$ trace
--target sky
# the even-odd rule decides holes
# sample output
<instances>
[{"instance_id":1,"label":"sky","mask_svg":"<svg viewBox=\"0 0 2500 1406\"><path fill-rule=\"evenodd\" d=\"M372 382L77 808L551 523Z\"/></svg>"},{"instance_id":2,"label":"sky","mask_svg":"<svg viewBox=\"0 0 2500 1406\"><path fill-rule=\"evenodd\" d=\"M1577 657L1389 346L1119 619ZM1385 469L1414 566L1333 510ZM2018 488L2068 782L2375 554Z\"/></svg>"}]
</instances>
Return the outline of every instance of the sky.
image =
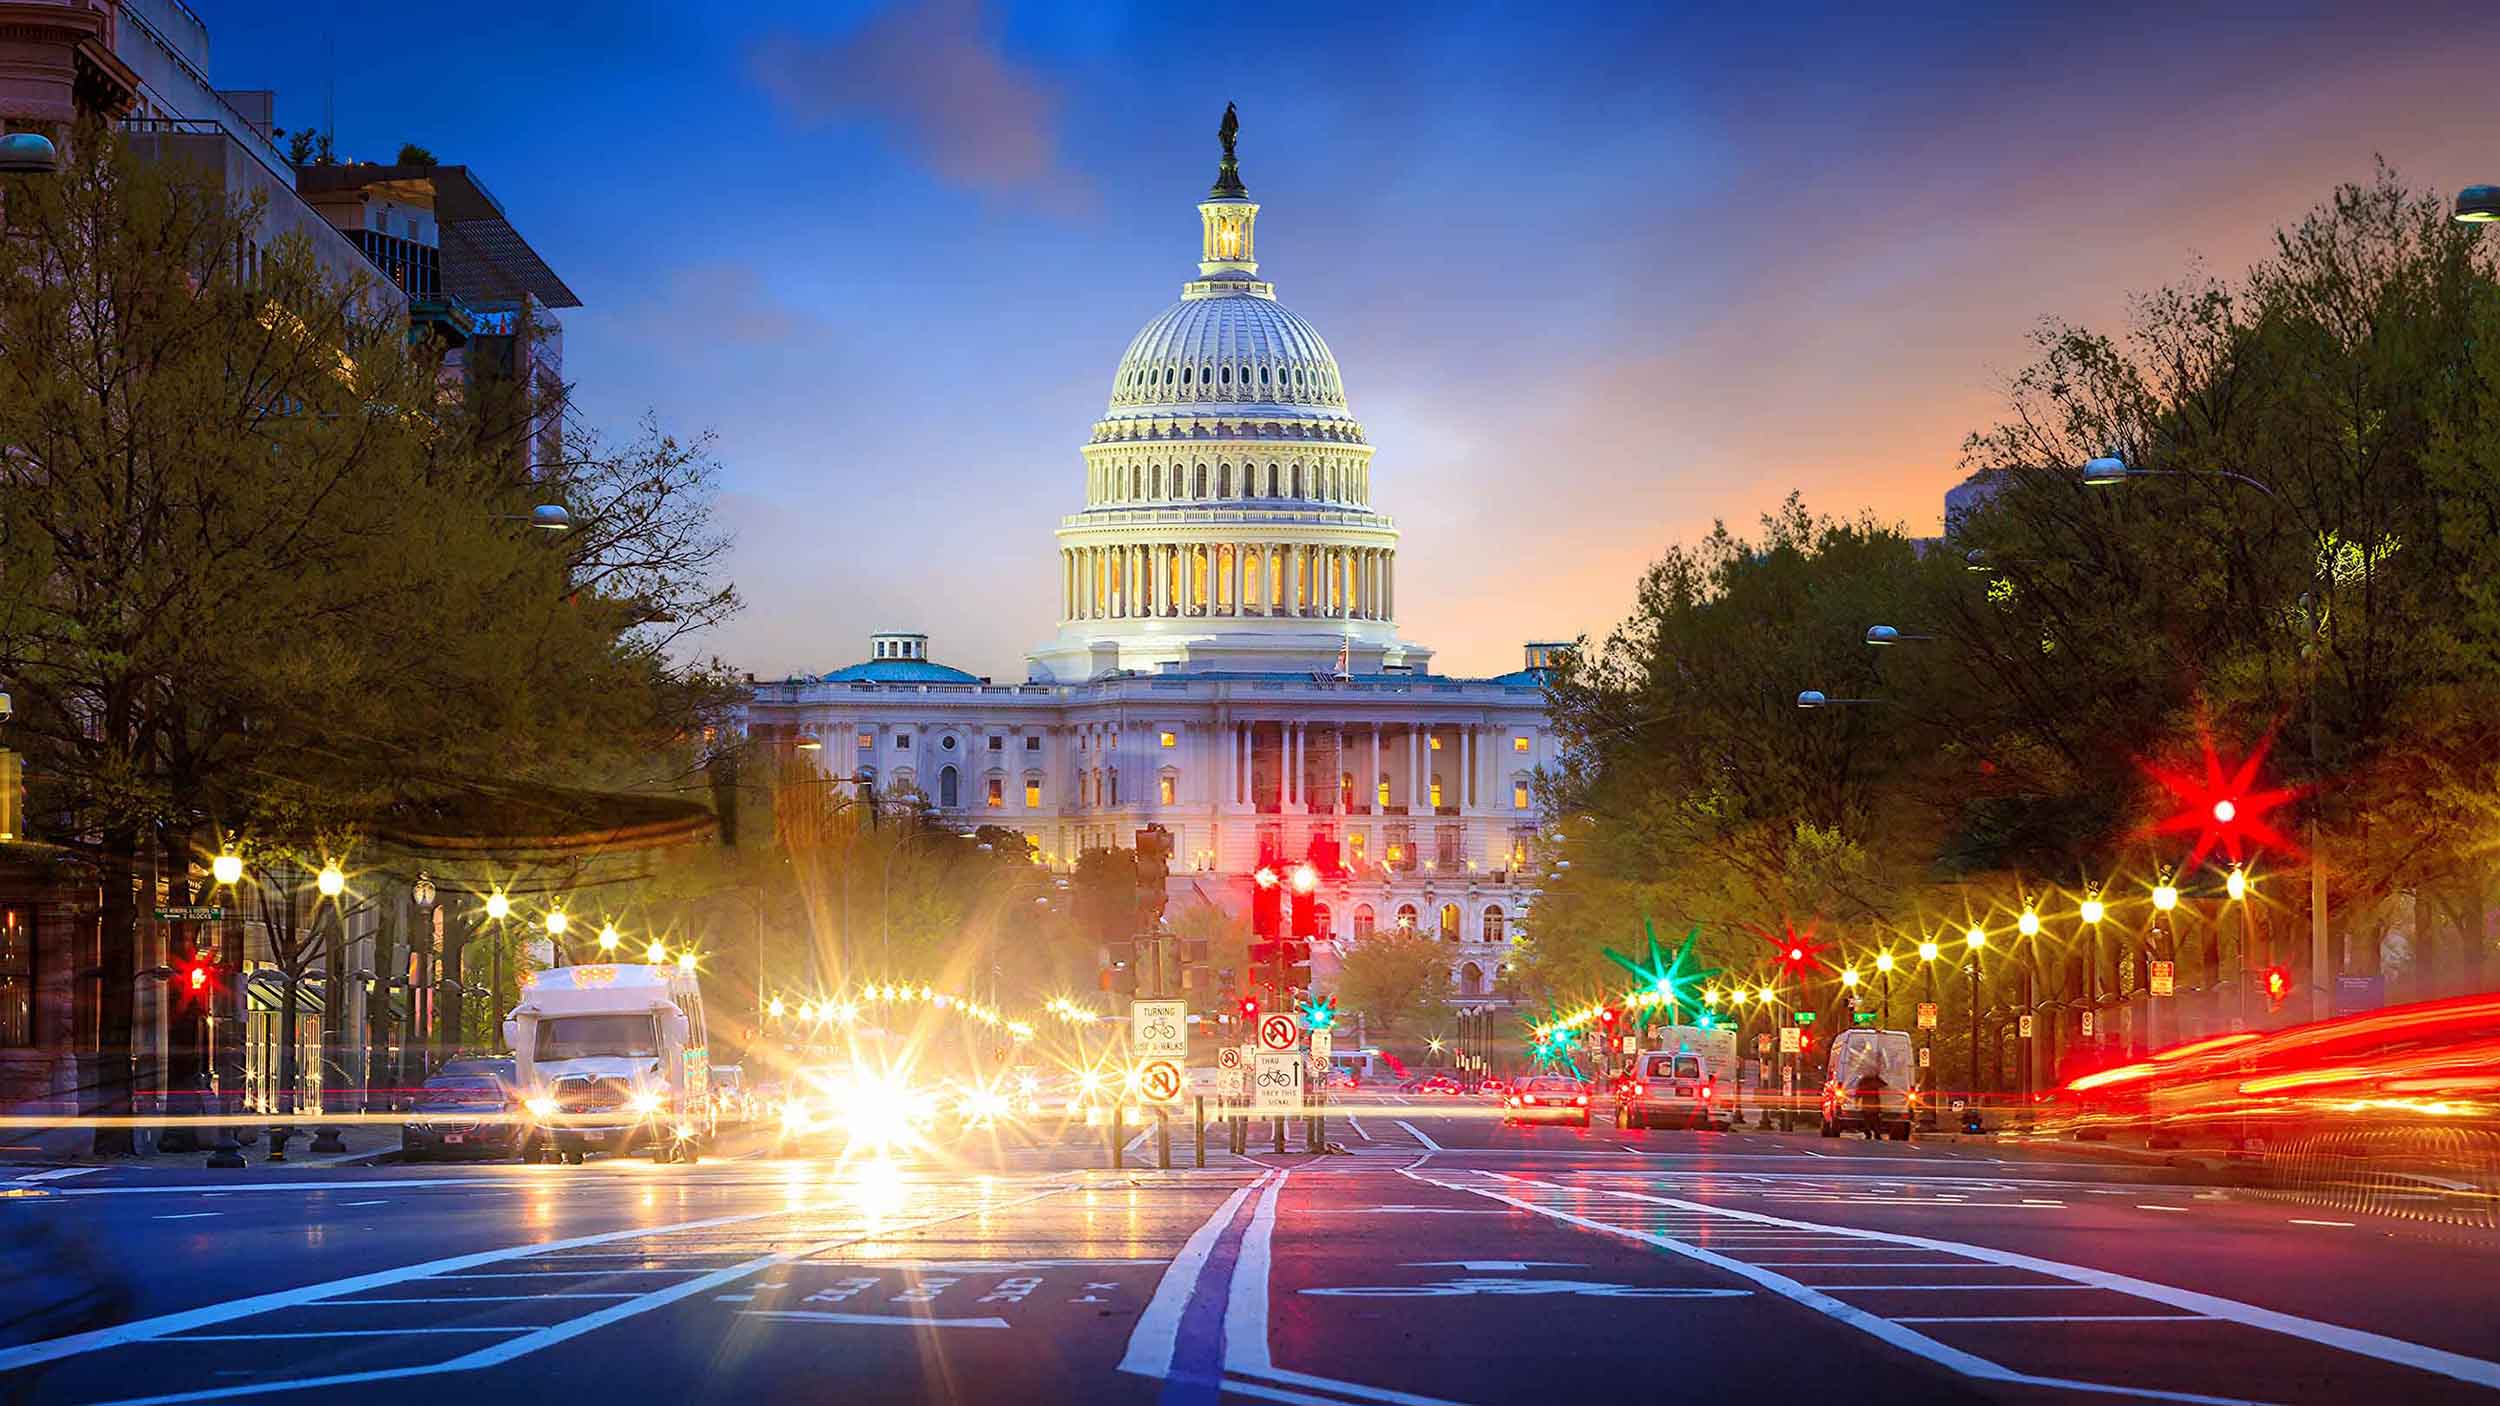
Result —
<instances>
[{"instance_id":1,"label":"sky","mask_svg":"<svg viewBox=\"0 0 2500 1406\"><path fill-rule=\"evenodd\" d=\"M924 630L936 660L1009 681L1056 624L1055 523L1083 505L1082 448L1127 342L1191 276L1224 103L1240 106L1240 170L1259 202L1262 276L1328 339L1375 454L1374 503L1399 523L1399 626L1455 675L1517 668L1522 641L1604 634L1627 613L1645 565L1720 520L1746 528L1794 489L1814 508L1935 531L1965 436L1989 424L2043 317L2117 326L2132 292L2261 258L2274 231L2383 158L2424 189L2500 180L2500 115L2488 80L2500 6L2485 4L1415 5L834 4L517 0L418 25L406 3L190 1L210 25L218 86L277 88L280 125L332 123L341 157L387 161L408 140L473 169L586 306L565 314L567 367L586 421L624 438L647 416L675 434L713 433L743 612L696 647L765 678L861 660L872 629Z\"/></svg>"}]
</instances>

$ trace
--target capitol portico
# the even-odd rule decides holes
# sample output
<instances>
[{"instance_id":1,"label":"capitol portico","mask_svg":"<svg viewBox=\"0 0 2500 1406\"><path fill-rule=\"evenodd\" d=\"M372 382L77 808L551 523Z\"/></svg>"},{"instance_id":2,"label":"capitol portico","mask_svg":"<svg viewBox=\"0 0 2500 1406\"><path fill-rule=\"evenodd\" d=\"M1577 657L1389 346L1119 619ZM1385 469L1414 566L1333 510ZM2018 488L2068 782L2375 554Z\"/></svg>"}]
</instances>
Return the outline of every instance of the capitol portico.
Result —
<instances>
[{"instance_id":1,"label":"capitol portico","mask_svg":"<svg viewBox=\"0 0 2500 1406\"><path fill-rule=\"evenodd\" d=\"M1254 257L1257 214L1234 163L1230 113L1219 179L1201 204L1198 275L1129 343L1085 450L1085 506L1059 523L1058 630L1029 656L1026 682L1001 685L933 662L923 634L877 634L865 660L838 671L754 686L746 720L750 737L807 747L828 774L916 792L951 819L1024 831L1054 867L1069 868L1084 849L1132 845L1137 828L1159 823L1175 835L1174 893L1246 910L1249 872L1262 852L1299 856L1316 836L1336 839L1347 873L1321 893L1324 942L1315 963L1323 984L1341 951L1378 929L1404 924L1450 943L1454 990L1488 996L1523 925L1536 832L1533 775L1554 760L1541 680L1564 646L1532 643L1520 670L1484 680L1434 675L1429 650L1397 634L1394 523L1372 508L1373 450L1351 412L1337 363L1316 330L1280 303Z\"/></svg>"}]
</instances>

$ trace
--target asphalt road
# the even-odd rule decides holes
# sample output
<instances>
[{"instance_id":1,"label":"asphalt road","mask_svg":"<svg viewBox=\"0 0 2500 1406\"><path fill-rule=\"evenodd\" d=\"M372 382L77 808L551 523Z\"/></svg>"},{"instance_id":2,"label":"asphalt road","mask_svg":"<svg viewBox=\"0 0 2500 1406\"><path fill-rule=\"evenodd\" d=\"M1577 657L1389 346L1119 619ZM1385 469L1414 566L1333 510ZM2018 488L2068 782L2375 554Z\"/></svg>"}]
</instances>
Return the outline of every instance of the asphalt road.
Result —
<instances>
[{"instance_id":1,"label":"asphalt road","mask_svg":"<svg viewBox=\"0 0 2500 1406\"><path fill-rule=\"evenodd\" d=\"M0 1299L15 1318L92 1279L125 1292L106 1325L73 1333L39 1319L0 1350L0 1388L28 1401L547 1399L604 1403L731 1400L1417 1403L1695 1400L2434 1402L2500 1399L2500 1235L2273 1202L2142 1168L1982 1143L1873 1143L1798 1135L1503 1127L1472 1102L1369 1097L1330 1124L1343 1155L1216 1151L1195 1170L1184 1130L1173 1171L1106 1169L1099 1132L927 1149L892 1162L777 1156L759 1144L688 1167L645 1162L305 1169L110 1168L0 1183L0 1230L14 1257Z\"/></svg>"}]
</instances>

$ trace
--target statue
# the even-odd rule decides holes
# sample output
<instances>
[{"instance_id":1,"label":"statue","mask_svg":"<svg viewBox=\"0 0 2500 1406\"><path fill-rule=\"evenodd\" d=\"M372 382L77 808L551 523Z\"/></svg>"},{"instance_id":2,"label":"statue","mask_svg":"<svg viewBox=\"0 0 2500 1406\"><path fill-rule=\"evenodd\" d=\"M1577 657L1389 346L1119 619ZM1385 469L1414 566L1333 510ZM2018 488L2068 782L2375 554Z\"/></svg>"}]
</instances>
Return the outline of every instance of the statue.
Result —
<instances>
[{"instance_id":1,"label":"statue","mask_svg":"<svg viewBox=\"0 0 2500 1406\"><path fill-rule=\"evenodd\" d=\"M1246 194L1238 172L1235 151L1235 144L1239 128L1238 114L1234 104L1228 102L1225 114L1219 128L1219 137L1223 150L1219 176L1211 190L1210 195L1239 197Z\"/></svg>"}]
</instances>

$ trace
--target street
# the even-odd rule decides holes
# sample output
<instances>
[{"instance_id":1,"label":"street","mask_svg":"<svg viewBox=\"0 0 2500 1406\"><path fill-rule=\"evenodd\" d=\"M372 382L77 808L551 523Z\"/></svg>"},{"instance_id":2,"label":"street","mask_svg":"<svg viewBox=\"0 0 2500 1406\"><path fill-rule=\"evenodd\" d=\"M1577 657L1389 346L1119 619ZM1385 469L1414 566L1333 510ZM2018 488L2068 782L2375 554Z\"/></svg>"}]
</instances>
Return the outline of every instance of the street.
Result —
<instances>
[{"instance_id":1,"label":"street","mask_svg":"<svg viewBox=\"0 0 2500 1406\"><path fill-rule=\"evenodd\" d=\"M2500 1235L2261 1199L2173 1172L1988 1141L1869 1142L1777 1133L1502 1127L1474 1100L1364 1094L1343 1100L1329 1130L1345 1156L1211 1150L1197 1170L1182 1126L1171 1171L1153 1171L1150 1140L1110 1171L1099 1131L923 1150L890 1162L776 1157L759 1140L688 1167L617 1158L585 1164L51 1171L12 1182L0 1215L21 1255L47 1231L83 1239L82 1264L115 1267L133 1298L110 1325L0 1350L0 1368L23 1399L103 1402L245 1400L352 1386L358 1401L431 1401L473 1390L504 1399L555 1385L584 1399L1422 1402L1655 1399L1688 1393L1947 1401L2429 1402L2486 1399L2500 1386L2500 1326L2488 1309Z\"/></svg>"}]
</instances>

